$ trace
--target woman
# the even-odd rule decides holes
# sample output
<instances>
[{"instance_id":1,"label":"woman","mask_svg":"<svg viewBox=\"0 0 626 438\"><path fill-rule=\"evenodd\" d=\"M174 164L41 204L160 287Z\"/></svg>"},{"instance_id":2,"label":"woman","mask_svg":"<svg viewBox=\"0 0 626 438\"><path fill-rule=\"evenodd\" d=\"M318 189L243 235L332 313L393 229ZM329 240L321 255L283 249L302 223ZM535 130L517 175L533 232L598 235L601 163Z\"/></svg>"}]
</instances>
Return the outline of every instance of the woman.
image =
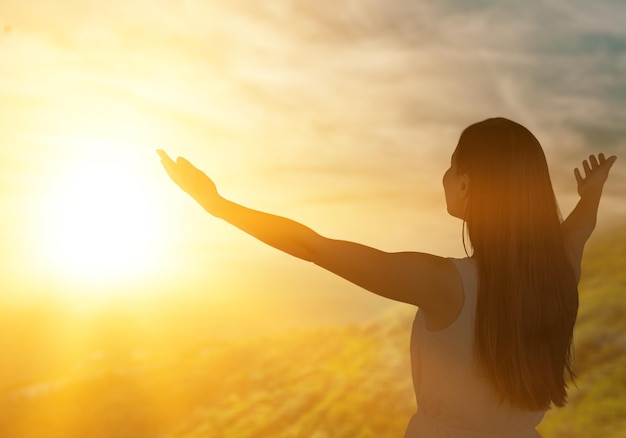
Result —
<instances>
[{"instance_id":1,"label":"woman","mask_svg":"<svg viewBox=\"0 0 626 438\"><path fill-rule=\"evenodd\" d=\"M211 214L223 219L260 240L291 255L314 263L376 294L419 307L413 326L411 340L411 362L418 410L409 423L405 437L447 437L466 438L489 437L538 437L535 428L551 405L564 406L566 399L566 374L573 378L571 352L572 336L578 305L577 285L584 246L594 227L603 186L616 157L592 156L583 162L584 176L575 168L580 200L566 220L561 222L543 151L535 137L523 126L502 117L478 122L464 130L443 179L448 213L463 220L473 251L472 255L462 259L451 259L418 252L389 253L355 243L327 238L292 220L249 209L221 197L209 178L183 158L173 161L162 151L158 151L169 177Z\"/></svg>"}]
</instances>

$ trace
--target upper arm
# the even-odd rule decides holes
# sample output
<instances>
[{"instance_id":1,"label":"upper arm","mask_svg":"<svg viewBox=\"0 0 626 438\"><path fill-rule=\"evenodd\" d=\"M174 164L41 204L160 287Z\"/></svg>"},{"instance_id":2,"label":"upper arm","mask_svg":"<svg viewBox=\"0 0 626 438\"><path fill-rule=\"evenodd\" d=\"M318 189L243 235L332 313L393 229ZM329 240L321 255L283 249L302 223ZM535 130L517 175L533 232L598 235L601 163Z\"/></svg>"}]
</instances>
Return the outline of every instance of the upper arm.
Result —
<instances>
[{"instance_id":1,"label":"upper arm","mask_svg":"<svg viewBox=\"0 0 626 438\"><path fill-rule=\"evenodd\" d=\"M586 230L581 227L576 227L572 221L565 220L562 225L562 232L566 247L576 278L577 283L580 279L581 275L581 270L582 258L585 245L591 234L591 231Z\"/></svg>"},{"instance_id":2,"label":"upper arm","mask_svg":"<svg viewBox=\"0 0 626 438\"><path fill-rule=\"evenodd\" d=\"M319 236L309 250L308 260L375 294L398 301L413 304L434 313L447 306L449 301L453 299L452 292L458 289L459 278L451 261L445 258L419 252L402 252L390 253L356 243L331 239Z\"/></svg>"}]
</instances>

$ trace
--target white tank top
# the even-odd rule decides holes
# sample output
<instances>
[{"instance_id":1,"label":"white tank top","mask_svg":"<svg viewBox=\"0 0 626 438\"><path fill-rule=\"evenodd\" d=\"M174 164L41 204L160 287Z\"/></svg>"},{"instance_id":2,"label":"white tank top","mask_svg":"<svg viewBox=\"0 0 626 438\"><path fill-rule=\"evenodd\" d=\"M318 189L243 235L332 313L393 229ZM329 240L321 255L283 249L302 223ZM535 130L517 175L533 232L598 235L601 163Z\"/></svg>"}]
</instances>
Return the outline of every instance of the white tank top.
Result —
<instances>
[{"instance_id":1,"label":"white tank top","mask_svg":"<svg viewBox=\"0 0 626 438\"><path fill-rule=\"evenodd\" d=\"M413 382L418 406L418 412L412 417L404 438L535 438L540 437L535 428L543 418L544 411L524 411L505 402L499 405L500 397L486 377L480 375L474 356L473 346L475 310L478 284L476 261L470 258L460 259L450 259L455 265L462 279L465 299L462 309L456 320L444 330L433 332L426 328L423 312L418 311L412 327L411 342L411 358Z\"/></svg>"}]
</instances>

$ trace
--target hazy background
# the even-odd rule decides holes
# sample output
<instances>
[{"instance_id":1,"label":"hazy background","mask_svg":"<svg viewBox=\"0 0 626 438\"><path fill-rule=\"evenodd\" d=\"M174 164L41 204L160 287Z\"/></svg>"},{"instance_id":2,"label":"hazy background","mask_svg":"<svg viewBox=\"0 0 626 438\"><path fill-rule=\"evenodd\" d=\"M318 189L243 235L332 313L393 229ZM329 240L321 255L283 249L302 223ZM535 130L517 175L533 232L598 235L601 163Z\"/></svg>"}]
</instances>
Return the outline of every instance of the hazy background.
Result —
<instances>
[{"instance_id":1,"label":"hazy background","mask_svg":"<svg viewBox=\"0 0 626 438\"><path fill-rule=\"evenodd\" d=\"M385 0L307 1L0 0L0 437L82 436L149 437L360 437L400 436L415 406L408 357L409 330L415 309L374 296L317 268L265 246L206 213L167 179L154 149L186 157L214 178L222 194L244 205L291 217L330 237L353 240L389 251L419 250L446 256L463 256L460 221L447 216L441 180L461 131L471 123L493 116L505 116L528 126L543 144L562 211L567 215L578 199L572 169L591 153L619 154L604 192L597 229L583 263L579 319L575 336L578 385L570 390L570 406L548 414L540 432L547 438L600 436L625 437L624 262L626 255L626 1L453 1Z\"/></svg>"},{"instance_id":2,"label":"hazy background","mask_svg":"<svg viewBox=\"0 0 626 438\"><path fill-rule=\"evenodd\" d=\"M218 336L232 330L245 332L312 324L358 321L375 316L390 304L314 267L266 247L203 212L165 177L154 148L185 156L212 176L225 196L249 206L294 218L331 237L355 240L387 250L415 250L462 257L461 222L446 215L441 180L461 130L471 123L492 116L506 116L530 128L544 145L562 212L568 214L576 200L573 168L590 153L622 154L626 149L626 3L618 1L420 1L394 0L261 2L245 0L223 2L130 0L118 2L2 0L0 7L0 272L1 300L8 309L52 308L82 316L123 307L132 315L178 310L181 315L202 319ZM67 231L50 244L52 215L77 215L85 199L80 195L59 201L67 184L82 186L80 169L91 161L123 162L136 197L121 203L105 195L107 182L88 198L109 216L98 222L93 214L80 221L83 233L146 234L151 259L124 276L104 271L82 277L53 267L52 261L70 239ZM626 215L626 156L620 158L605 189L598 229L623 226ZM80 257L87 260L99 250L95 244ZM139 250L133 258L147 258Z\"/></svg>"}]
</instances>

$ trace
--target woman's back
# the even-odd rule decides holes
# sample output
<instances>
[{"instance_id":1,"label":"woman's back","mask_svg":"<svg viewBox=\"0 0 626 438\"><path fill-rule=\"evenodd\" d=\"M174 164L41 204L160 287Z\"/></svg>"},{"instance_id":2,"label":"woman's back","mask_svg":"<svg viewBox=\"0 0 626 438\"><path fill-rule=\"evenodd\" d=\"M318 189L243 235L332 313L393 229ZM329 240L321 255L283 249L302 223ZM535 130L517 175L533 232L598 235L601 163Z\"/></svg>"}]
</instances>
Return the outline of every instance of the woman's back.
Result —
<instances>
[{"instance_id":1,"label":"woman's back","mask_svg":"<svg viewBox=\"0 0 626 438\"><path fill-rule=\"evenodd\" d=\"M474 259L452 259L462 279L465 300L460 313L451 326L439 331L428 330L423 311L418 311L413 325L411 341L411 355L413 379L419 412L412 418L406 433L406 438L426 436L430 438L442 437L457 438L502 437L529 438L539 437L535 429L542 418L545 411L524 411L505 402L499 403L500 397L487 378L479 374L473 348L474 324L477 290L477 268Z\"/></svg>"}]
</instances>

